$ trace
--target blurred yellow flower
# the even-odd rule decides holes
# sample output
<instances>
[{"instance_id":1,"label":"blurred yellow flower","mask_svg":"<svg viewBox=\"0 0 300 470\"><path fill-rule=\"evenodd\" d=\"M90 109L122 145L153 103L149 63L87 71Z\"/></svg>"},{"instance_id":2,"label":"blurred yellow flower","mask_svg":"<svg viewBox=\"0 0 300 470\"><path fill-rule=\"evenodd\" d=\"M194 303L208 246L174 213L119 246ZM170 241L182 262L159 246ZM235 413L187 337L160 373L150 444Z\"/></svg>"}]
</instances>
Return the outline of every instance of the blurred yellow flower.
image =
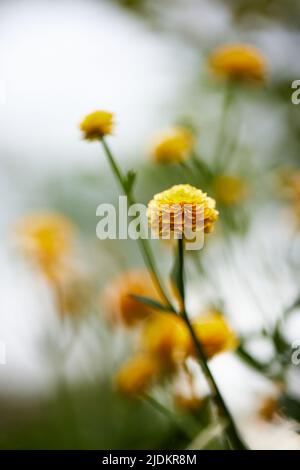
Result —
<instances>
[{"instance_id":1,"label":"blurred yellow flower","mask_svg":"<svg viewBox=\"0 0 300 470\"><path fill-rule=\"evenodd\" d=\"M188 129L181 127L175 127L163 131L158 134L154 139L151 153L155 161L162 163L179 163L185 161L190 155L193 149L195 144L195 140L193 135Z\"/></svg>"},{"instance_id":2,"label":"blurred yellow flower","mask_svg":"<svg viewBox=\"0 0 300 470\"><path fill-rule=\"evenodd\" d=\"M158 357L162 364L168 367L167 368L181 363L186 358L190 342L190 334L182 318L173 314L163 313L159 313L150 317L145 324L141 334L141 345L144 350Z\"/></svg>"},{"instance_id":3,"label":"blurred yellow flower","mask_svg":"<svg viewBox=\"0 0 300 470\"><path fill-rule=\"evenodd\" d=\"M140 353L127 361L126 363L122 365L117 374L116 379L117 387L121 392L131 396L140 395L147 392L148 390L154 383L158 377L160 372L160 366L156 357L149 354L142 354Z\"/></svg>"},{"instance_id":4,"label":"blurred yellow flower","mask_svg":"<svg viewBox=\"0 0 300 470\"><path fill-rule=\"evenodd\" d=\"M238 339L234 331L232 330L222 314L215 310L211 310L200 316L192 321L192 324L197 337L201 344L207 357L210 358L219 353L236 349L238 345ZM191 349L194 355L195 353L194 345L191 342Z\"/></svg>"},{"instance_id":5,"label":"blurred yellow flower","mask_svg":"<svg viewBox=\"0 0 300 470\"><path fill-rule=\"evenodd\" d=\"M209 65L216 75L224 76L224 77L239 81L262 81L265 77L267 68L266 61L262 53L258 49L253 46L245 44L227 44L219 47L212 52L209 58Z\"/></svg>"},{"instance_id":6,"label":"blurred yellow flower","mask_svg":"<svg viewBox=\"0 0 300 470\"><path fill-rule=\"evenodd\" d=\"M279 174L281 186L280 188L283 192L284 197L285 197L291 202L291 206L296 222L298 229L300 225L300 170L295 168L281 168Z\"/></svg>"},{"instance_id":7,"label":"blurred yellow flower","mask_svg":"<svg viewBox=\"0 0 300 470\"><path fill-rule=\"evenodd\" d=\"M214 193L215 197L217 201L226 205L231 205L239 202L244 198L246 188L245 183L243 179L237 176L224 174L216 177L213 185Z\"/></svg>"},{"instance_id":8,"label":"blurred yellow flower","mask_svg":"<svg viewBox=\"0 0 300 470\"><path fill-rule=\"evenodd\" d=\"M67 266L61 266L57 271L52 280L52 284L56 295L58 312L62 316L77 316L87 312L91 303L92 293L91 284L87 277Z\"/></svg>"},{"instance_id":9,"label":"blurred yellow flower","mask_svg":"<svg viewBox=\"0 0 300 470\"><path fill-rule=\"evenodd\" d=\"M44 273L50 277L54 275L66 254L71 250L75 230L73 225L67 218L60 214L48 212L42 212L27 215L20 220L16 227L16 232L18 245L24 254L37 263Z\"/></svg>"},{"instance_id":10,"label":"blurred yellow flower","mask_svg":"<svg viewBox=\"0 0 300 470\"><path fill-rule=\"evenodd\" d=\"M83 131L84 139L92 141L95 140L100 139L106 135L111 134L113 130L114 126L114 116L111 112L103 110L98 110L86 116L83 120L80 125L80 129Z\"/></svg>"},{"instance_id":11,"label":"blurred yellow flower","mask_svg":"<svg viewBox=\"0 0 300 470\"><path fill-rule=\"evenodd\" d=\"M132 269L121 274L109 283L104 294L104 302L108 316L108 320L113 324L119 321L123 322L127 326L133 326L153 312L153 309L149 306L139 301L132 297L132 294L148 297L161 301L149 274L146 269Z\"/></svg>"},{"instance_id":12,"label":"blurred yellow flower","mask_svg":"<svg viewBox=\"0 0 300 470\"><path fill-rule=\"evenodd\" d=\"M168 234L184 234L186 228L194 232L203 229L205 233L211 232L214 228L214 224L218 218L218 212L215 208L215 200L207 196L207 194L196 188L188 184L181 184L174 186L167 190L155 195L148 205L148 215L149 223L152 229L161 235Z\"/></svg>"},{"instance_id":13,"label":"blurred yellow flower","mask_svg":"<svg viewBox=\"0 0 300 470\"><path fill-rule=\"evenodd\" d=\"M189 394L182 392L177 392L175 393L174 394L174 401L176 406L184 411L193 412L198 411L201 406L203 402L203 399L193 393Z\"/></svg>"}]
</instances>

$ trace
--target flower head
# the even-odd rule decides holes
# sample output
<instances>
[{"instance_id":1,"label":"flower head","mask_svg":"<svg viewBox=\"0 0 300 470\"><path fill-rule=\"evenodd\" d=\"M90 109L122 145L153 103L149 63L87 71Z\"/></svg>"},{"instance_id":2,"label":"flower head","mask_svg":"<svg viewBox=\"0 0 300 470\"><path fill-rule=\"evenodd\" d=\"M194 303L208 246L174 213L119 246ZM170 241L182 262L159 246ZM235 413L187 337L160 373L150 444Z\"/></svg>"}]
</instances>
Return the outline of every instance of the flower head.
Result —
<instances>
[{"instance_id":1,"label":"flower head","mask_svg":"<svg viewBox=\"0 0 300 470\"><path fill-rule=\"evenodd\" d=\"M111 134L113 130L114 126L114 116L111 112L103 110L98 110L93 112L85 117L81 123L79 128L83 131L84 139L92 141L100 139L107 135Z\"/></svg>"},{"instance_id":2,"label":"flower head","mask_svg":"<svg viewBox=\"0 0 300 470\"><path fill-rule=\"evenodd\" d=\"M193 135L188 129L181 127L174 127L161 132L155 137L152 148L152 155L155 161L162 163L177 163L185 161L189 156L194 148L195 140Z\"/></svg>"},{"instance_id":3,"label":"flower head","mask_svg":"<svg viewBox=\"0 0 300 470\"><path fill-rule=\"evenodd\" d=\"M144 354L140 353L127 361L126 363L122 365L117 374L116 379L118 389L124 393L131 396L143 394L148 390L155 381L159 374L160 370L160 366L156 357L149 354Z\"/></svg>"},{"instance_id":4,"label":"flower head","mask_svg":"<svg viewBox=\"0 0 300 470\"><path fill-rule=\"evenodd\" d=\"M74 233L74 228L72 224L67 218L60 214L48 212L44 212L27 215L17 224L16 231L18 245L24 254L37 263L44 273L49 276L53 276L58 267L67 253L69 252L72 245Z\"/></svg>"},{"instance_id":5,"label":"flower head","mask_svg":"<svg viewBox=\"0 0 300 470\"><path fill-rule=\"evenodd\" d=\"M123 273L116 278L107 286L104 298L105 305L109 315L108 319L114 322L119 321L123 322L126 326L134 326L140 321L146 318L149 314L153 313L153 309L149 306L135 299L132 294L148 297L158 300L160 300L149 274L145 269L133 269L124 273Z\"/></svg>"},{"instance_id":6,"label":"flower head","mask_svg":"<svg viewBox=\"0 0 300 470\"><path fill-rule=\"evenodd\" d=\"M238 345L238 340L236 334L230 327L222 314L215 310L211 310L204 314L193 320L192 324L198 338L202 346L207 357L210 358L219 353L235 349ZM195 345L191 345L192 351Z\"/></svg>"},{"instance_id":7,"label":"flower head","mask_svg":"<svg viewBox=\"0 0 300 470\"><path fill-rule=\"evenodd\" d=\"M256 48L252 46L244 44L231 44L227 45L224 45L214 50L210 56L209 61L210 67L216 75L222 76L233 80L242 81L259 81L263 80L266 74L266 68L267 68L265 59L261 52Z\"/></svg>"},{"instance_id":8,"label":"flower head","mask_svg":"<svg viewBox=\"0 0 300 470\"><path fill-rule=\"evenodd\" d=\"M217 201L226 205L232 205L242 200L245 194L245 184L244 180L237 176L231 175L227 175L223 175L217 176L214 182L214 194Z\"/></svg>"},{"instance_id":9,"label":"flower head","mask_svg":"<svg viewBox=\"0 0 300 470\"><path fill-rule=\"evenodd\" d=\"M187 229L195 232L203 229L205 233L211 232L218 217L218 212L215 208L215 200L207 196L207 194L196 188L188 184L181 184L174 186L167 190L155 195L148 205L148 217L151 228L161 235L170 234L184 234Z\"/></svg>"},{"instance_id":10,"label":"flower head","mask_svg":"<svg viewBox=\"0 0 300 470\"><path fill-rule=\"evenodd\" d=\"M143 328L141 336L141 344L143 349L149 353L158 357L161 363L168 368L172 367L182 362L186 358L188 349L190 342L190 336L184 321L179 317L172 314L164 313L160 313L150 317Z\"/></svg>"}]
</instances>

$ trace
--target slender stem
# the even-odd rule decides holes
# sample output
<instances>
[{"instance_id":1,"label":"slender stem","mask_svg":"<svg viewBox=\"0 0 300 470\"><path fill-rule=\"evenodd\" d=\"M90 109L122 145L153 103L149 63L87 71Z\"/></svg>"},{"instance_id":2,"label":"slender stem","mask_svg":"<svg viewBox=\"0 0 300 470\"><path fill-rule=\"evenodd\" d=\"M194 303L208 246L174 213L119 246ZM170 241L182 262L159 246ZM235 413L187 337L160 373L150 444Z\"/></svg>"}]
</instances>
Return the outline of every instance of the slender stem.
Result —
<instances>
[{"instance_id":1,"label":"slender stem","mask_svg":"<svg viewBox=\"0 0 300 470\"><path fill-rule=\"evenodd\" d=\"M207 359L200 342L191 323L185 307L185 293L184 270L184 243L183 239L178 239L179 271L179 287L182 294L182 309L181 314L185 322L193 340L201 367L212 392L213 398L217 408L219 416L222 420L224 416L228 423L228 428L227 430L228 436L233 448L243 450L247 448L240 437L232 416L223 398L221 393L208 365Z\"/></svg>"},{"instance_id":2,"label":"slender stem","mask_svg":"<svg viewBox=\"0 0 300 470\"><path fill-rule=\"evenodd\" d=\"M217 139L215 148L214 152L213 161L216 166L217 170L220 170L221 162L221 156L224 145L226 134L227 127L228 115L233 97L232 88L232 84L229 80L225 85L223 103L222 111L220 120L220 124Z\"/></svg>"},{"instance_id":3,"label":"slender stem","mask_svg":"<svg viewBox=\"0 0 300 470\"><path fill-rule=\"evenodd\" d=\"M175 312L175 309L172 304L165 290L162 286L163 285L156 265L152 251L147 240L140 237L138 240L139 247L145 263L149 269L150 274L155 285L158 291L164 300L171 311ZM111 151L107 143L102 137L101 142L109 162L112 170L121 188L127 197L129 205L133 205L135 203L134 199L131 193L126 186L126 182L124 177L118 165L115 160Z\"/></svg>"},{"instance_id":4,"label":"slender stem","mask_svg":"<svg viewBox=\"0 0 300 470\"><path fill-rule=\"evenodd\" d=\"M178 430L185 434L188 439L190 440L194 439L194 435L188 428L182 424L172 412L158 401L151 396L146 394L147 395L143 395L143 398L154 408L159 412L168 418L171 422L173 424L178 428Z\"/></svg>"},{"instance_id":5,"label":"slender stem","mask_svg":"<svg viewBox=\"0 0 300 470\"><path fill-rule=\"evenodd\" d=\"M261 373L266 373L268 376L268 371L270 367L270 364L268 364L262 363L257 360L250 354L244 349L243 345L241 345L236 349L236 354L249 366Z\"/></svg>"}]
</instances>

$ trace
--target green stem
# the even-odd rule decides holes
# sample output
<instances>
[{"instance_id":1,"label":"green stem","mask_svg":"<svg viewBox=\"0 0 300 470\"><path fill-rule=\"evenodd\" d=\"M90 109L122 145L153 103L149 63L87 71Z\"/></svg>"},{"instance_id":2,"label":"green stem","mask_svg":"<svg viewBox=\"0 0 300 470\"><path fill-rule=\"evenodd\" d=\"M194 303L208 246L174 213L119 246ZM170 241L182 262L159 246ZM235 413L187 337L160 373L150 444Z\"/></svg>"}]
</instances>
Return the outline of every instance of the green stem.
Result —
<instances>
[{"instance_id":1,"label":"green stem","mask_svg":"<svg viewBox=\"0 0 300 470\"><path fill-rule=\"evenodd\" d=\"M228 434L229 440L234 449L245 450L247 448L239 434L234 422L233 418L224 400L212 373L208 365L207 359L201 344L191 323L185 307L185 293L184 270L184 243L183 239L178 239L179 273L179 288L182 295L182 309L181 314L185 322L193 340L201 367L209 385L218 411L219 418L221 419L225 418L228 423L227 434Z\"/></svg>"},{"instance_id":2,"label":"green stem","mask_svg":"<svg viewBox=\"0 0 300 470\"><path fill-rule=\"evenodd\" d=\"M236 353L247 365L251 367L257 371L261 373L268 373L269 365L270 364L265 364L260 362L247 352L242 345L241 345L237 348Z\"/></svg>"},{"instance_id":3,"label":"green stem","mask_svg":"<svg viewBox=\"0 0 300 470\"><path fill-rule=\"evenodd\" d=\"M151 275L153 281L158 291L164 300L171 311L175 312L175 309L172 304L162 285L163 285L153 256L152 251L147 240L143 238L138 238L138 241L141 253ZM121 188L127 197L129 205L135 204L134 198L131 193L126 186L125 179L118 165L115 160L111 151L107 143L102 137L101 142L110 165L113 173L118 181Z\"/></svg>"},{"instance_id":4,"label":"green stem","mask_svg":"<svg viewBox=\"0 0 300 470\"><path fill-rule=\"evenodd\" d=\"M224 148L224 144L226 139L227 124L229 112L233 97L233 86L230 80L225 84L223 104L218 135L214 152L213 161L216 167L217 171L222 170L222 152Z\"/></svg>"},{"instance_id":5,"label":"green stem","mask_svg":"<svg viewBox=\"0 0 300 470\"><path fill-rule=\"evenodd\" d=\"M154 408L159 412L168 418L171 423L175 425L178 429L180 431L190 440L194 439L194 434L181 423L171 411L151 396L149 395L143 395L143 398Z\"/></svg>"}]
</instances>

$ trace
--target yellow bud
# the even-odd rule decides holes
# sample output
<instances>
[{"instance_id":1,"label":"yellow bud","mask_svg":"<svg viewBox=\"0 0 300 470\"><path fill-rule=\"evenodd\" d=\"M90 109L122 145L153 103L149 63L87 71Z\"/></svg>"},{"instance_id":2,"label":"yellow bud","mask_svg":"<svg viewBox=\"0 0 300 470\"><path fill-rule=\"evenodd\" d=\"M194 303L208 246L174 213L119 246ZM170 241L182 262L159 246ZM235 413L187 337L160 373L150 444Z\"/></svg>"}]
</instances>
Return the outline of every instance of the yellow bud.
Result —
<instances>
[{"instance_id":1,"label":"yellow bud","mask_svg":"<svg viewBox=\"0 0 300 470\"><path fill-rule=\"evenodd\" d=\"M93 112L85 117L81 123L80 128L83 133L84 139L91 141L100 139L106 135L112 134L114 127L114 116L111 112L103 110L98 110Z\"/></svg>"}]
</instances>

